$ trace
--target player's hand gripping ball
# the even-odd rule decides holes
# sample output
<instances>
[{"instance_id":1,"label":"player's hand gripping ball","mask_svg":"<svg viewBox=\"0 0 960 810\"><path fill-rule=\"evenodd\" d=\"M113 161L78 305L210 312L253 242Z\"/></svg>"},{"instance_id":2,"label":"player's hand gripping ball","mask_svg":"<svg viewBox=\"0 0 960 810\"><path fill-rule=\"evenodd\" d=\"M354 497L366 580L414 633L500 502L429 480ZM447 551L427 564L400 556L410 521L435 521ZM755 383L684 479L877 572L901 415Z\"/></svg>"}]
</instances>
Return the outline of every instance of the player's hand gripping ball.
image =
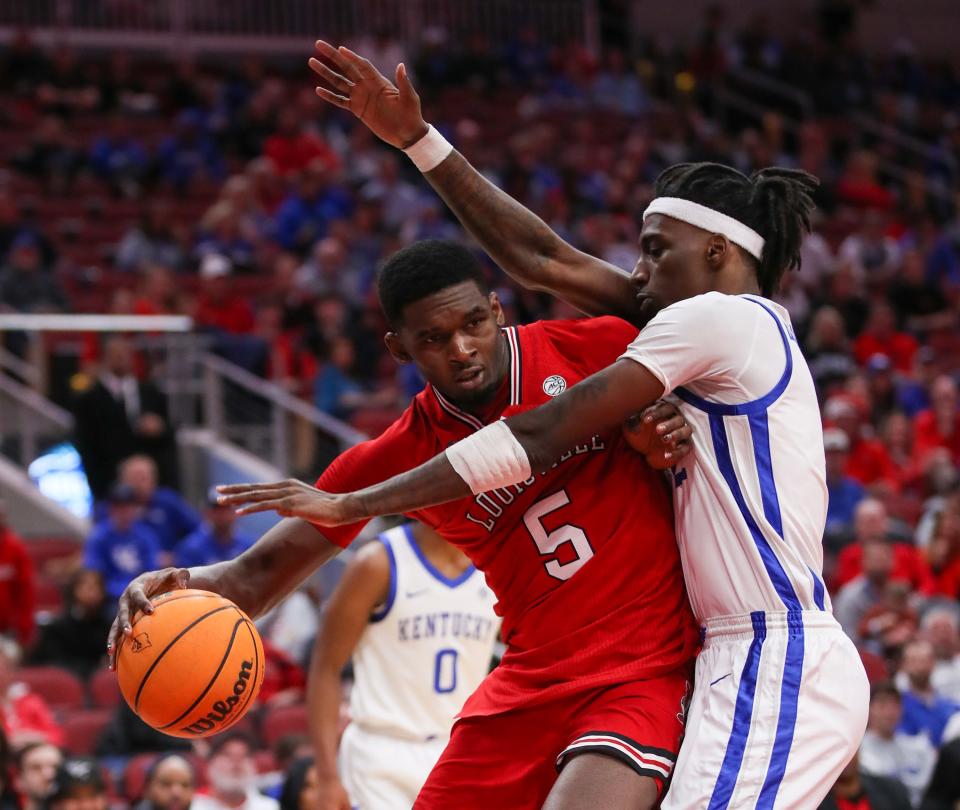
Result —
<instances>
[{"instance_id":1,"label":"player's hand gripping ball","mask_svg":"<svg viewBox=\"0 0 960 810\"><path fill-rule=\"evenodd\" d=\"M151 614L137 613L132 620L132 635L123 639L117 655L117 675L122 694L133 711L151 727L168 735L186 738L206 737L228 729L242 717L254 703L264 677L264 652L258 632L246 614L225 597L206 591L185 588L151 598L155 611Z\"/></svg>"}]
</instances>

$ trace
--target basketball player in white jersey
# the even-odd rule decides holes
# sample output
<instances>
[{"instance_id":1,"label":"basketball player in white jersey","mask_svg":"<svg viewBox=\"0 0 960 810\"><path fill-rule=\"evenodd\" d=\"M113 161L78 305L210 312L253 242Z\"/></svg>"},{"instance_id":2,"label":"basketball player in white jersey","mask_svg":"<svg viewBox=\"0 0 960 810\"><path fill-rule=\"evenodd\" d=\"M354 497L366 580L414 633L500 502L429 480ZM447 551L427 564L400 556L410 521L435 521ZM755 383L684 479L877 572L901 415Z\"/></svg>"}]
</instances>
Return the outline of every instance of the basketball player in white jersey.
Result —
<instances>
[{"instance_id":1,"label":"basketball player in white jersey","mask_svg":"<svg viewBox=\"0 0 960 810\"><path fill-rule=\"evenodd\" d=\"M466 556L424 525L412 523L390 530L362 548L350 562L325 606L312 661L308 693L322 810L394 810L411 807L424 781L445 746L457 712L488 672L501 620L493 613L494 596ZM338 768L337 743L341 670L352 657L354 678L349 710L351 722L340 741Z\"/></svg>"},{"instance_id":2,"label":"basketball player in white jersey","mask_svg":"<svg viewBox=\"0 0 960 810\"><path fill-rule=\"evenodd\" d=\"M616 314L643 328L619 362L567 390L542 407L486 427L421 467L360 492L334 495L301 485L276 484L237 490L239 499L325 525L347 523L372 515L402 512L521 482L545 469L570 448L667 394L675 395L687 420L695 424L694 455L675 468L673 478L678 537L690 601L703 628L704 648L698 662L687 733L663 807L669 810L741 808L815 808L858 747L867 721L868 685L859 656L832 616L822 580L822 539L827 499L819 409L810 373L799 349L786 311L771 300L783 273L797 264L817 180L800 171L768 168L749 177L718 164L682 164L666 170L657 181L654 200L644 214L639 260L632 277L566 244L539 219L481 177L420 115L419 100L400 64L395 87L360 56L321 42L311 66L333 89L317 87L320 97L353 112L384 141L403 149L497 263L525 285L553 293L591 314Z\"/></svg>"}]
</instances>

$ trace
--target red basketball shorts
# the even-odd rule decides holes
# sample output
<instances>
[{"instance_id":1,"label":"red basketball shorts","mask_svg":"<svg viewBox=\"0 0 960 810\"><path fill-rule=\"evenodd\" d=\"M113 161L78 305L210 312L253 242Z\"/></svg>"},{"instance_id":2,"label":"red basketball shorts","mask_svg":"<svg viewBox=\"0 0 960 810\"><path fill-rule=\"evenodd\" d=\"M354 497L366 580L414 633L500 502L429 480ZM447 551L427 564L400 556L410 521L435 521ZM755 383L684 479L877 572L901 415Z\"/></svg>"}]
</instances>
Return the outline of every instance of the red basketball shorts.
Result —
<instances>
[{"instance_id":1,"label":"red basketball shorts","mask_svg":"<svg viewBox=\"0 0 960 810\"><path fill-rule=\"evenodd\" d=\"M690 687L688 671L590 690L542 704L510 710L500 714L462 718L455 723L448 744L420 792L414 810L486 810L502 808L539 810L565 764L573 757L588 752L615 757L641 775L655 779L661 792L673 769L684 728L686 701Z\"/></svg>"}]
</instances>

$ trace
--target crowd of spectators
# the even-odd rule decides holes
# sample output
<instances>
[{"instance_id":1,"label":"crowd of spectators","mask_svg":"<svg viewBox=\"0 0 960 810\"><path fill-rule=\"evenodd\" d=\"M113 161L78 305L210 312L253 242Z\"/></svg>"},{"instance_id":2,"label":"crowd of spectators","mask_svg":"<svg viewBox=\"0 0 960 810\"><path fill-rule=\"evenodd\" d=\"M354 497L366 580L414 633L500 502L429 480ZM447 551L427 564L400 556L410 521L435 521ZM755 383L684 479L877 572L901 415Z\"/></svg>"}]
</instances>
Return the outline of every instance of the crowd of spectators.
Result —
<instances>
[{"instance_id":1,"label":"crowd of spectators","mask_svg":"<svg viewBox=\"0 0 960 810\"><path fill-rule=\"evenodd\" d=\"M682 160L719 160L749 172L773 163L804 168L821 178L815 231L805 242L801 271L787 274L780 296L808 358L823 409L829 502L824 569L838 619L860 648L874 685L869 727L859 759L845 771L826 806L857 807L950 807L960 798L953 762L960 756L960 327L960 199L955 193L960 146L960 81L948 65L925 60L904 42L889 54L867 54L856 48L854 3L823 2L820 29L804 41L758 17L741 30L730 29L721 8L709 10L690 42L668 47L652 36L630 51L612 38L598 58L574 43L550 47L525 27L503 45L477 35L462 44L429 27L415 46L375 40L370 58L386 70L404 58L423 97L425 115L484 173L580 248L628 270L635 261L640 216L659 170ZM159 71L122 53L81 58L65 47L45 54L24 34L0 53L5 122L21 132L0 179L0 308L26 312L88 310L141 314L191 314L221 354L362 428L385 424L422 385L411 365L396 369L380 342L385 328L372 288L378 263L402 246L423 238L466 238L421 177L350 116L317 100L306 68L248 58L229 65L184 59ZM79 444L98 503L95 524L61 613L37 629L33 620L30 558L0 518L0 632L15 638L33 664L56 663L87 679L98 666L111 602L137 572L165 564L194 565L234 556L252 541L236 534L232 513L207 501L202 516L178 494L170 419L145 361L120 337L81 353L87 384L74 390ZM210 785L204 810L239 806L219 783L252 789L250 741L232 738L216 746L203 776L189 757L173 757L153 766L143 806L184 810L201 777ZM30 758L64 743L55 712L14 682L16 652L0 654L0 701L7 735L19 753L19 792L34 802ZM776 102L755 120L722 109L721 87L734 86L741 67L777 77L811 97L803 116ZM510 321L576 316L565 305L515 286L489 267ZM306 646L302 638L275 652L274 700L298 699ZM857 133L848 122L850 109L869 114L926 144L921 155ZM130 716L116 718L114 753L136 736ZM300 765L298 785L285 792L284 810L298 805L310 782ZM78 760L56 785L75 785L86 766ZM42 214L73 205L61 221ZM249 810L269 810L252 794Z\"/></svg>"}]
</instances>

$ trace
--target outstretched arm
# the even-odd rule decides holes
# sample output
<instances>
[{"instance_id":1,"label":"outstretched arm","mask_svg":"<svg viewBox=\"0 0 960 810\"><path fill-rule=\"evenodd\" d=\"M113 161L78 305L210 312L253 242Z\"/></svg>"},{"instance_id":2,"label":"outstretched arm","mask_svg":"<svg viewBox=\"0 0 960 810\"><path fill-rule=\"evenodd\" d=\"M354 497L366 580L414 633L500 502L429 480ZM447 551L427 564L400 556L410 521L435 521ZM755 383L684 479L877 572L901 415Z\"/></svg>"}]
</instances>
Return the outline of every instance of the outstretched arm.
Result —
<instances>
[{"instance_id":1,"label":"outstretched arm","mask_svg":"<svg viewBox=\"0 0 960 810\"><path fill-rule=\"evenodd\" d=\"M525 287L553 294L590 315L614 315L642 326L638 302L627 272L578 250L556 235L543 220L484 178L462 155L455 151L424 175L455 215L499 266ZM316 43L321 59L310 58L310 66L329 87L317 86L317 94L328 102L352 112L383 141L403 150L413 145L427 133L428 127L421 115L419 98L402 63L397 68L394 85L367 60L344 47L338 49L322 41Z\"/></svg>"},{"instance_id":2,"label":"outstretched arm","mask_svg":"<svg viewBox=\"0 0 960 810\"><path fill-rule=\"evenodd\" d=\"M527 471L513 480L500 480L495 487L518 483L530 475L546 471L567 451L620 424L629 416L657 400L663 391L663 384L643 366L630 360L621 360L569 389L546 404L506 420L506 424L523 449L528 462ZM272 484L233 485L220 488L222 505L245 505L238 512L277 511L280 515L297 516L322 526L339 525L378 515L409 513L471 495L471 488L455 469L447 454L443 453L415 469L368 488L347 494L326 493L294 480Z\"/></svg>"}]
</instances>

